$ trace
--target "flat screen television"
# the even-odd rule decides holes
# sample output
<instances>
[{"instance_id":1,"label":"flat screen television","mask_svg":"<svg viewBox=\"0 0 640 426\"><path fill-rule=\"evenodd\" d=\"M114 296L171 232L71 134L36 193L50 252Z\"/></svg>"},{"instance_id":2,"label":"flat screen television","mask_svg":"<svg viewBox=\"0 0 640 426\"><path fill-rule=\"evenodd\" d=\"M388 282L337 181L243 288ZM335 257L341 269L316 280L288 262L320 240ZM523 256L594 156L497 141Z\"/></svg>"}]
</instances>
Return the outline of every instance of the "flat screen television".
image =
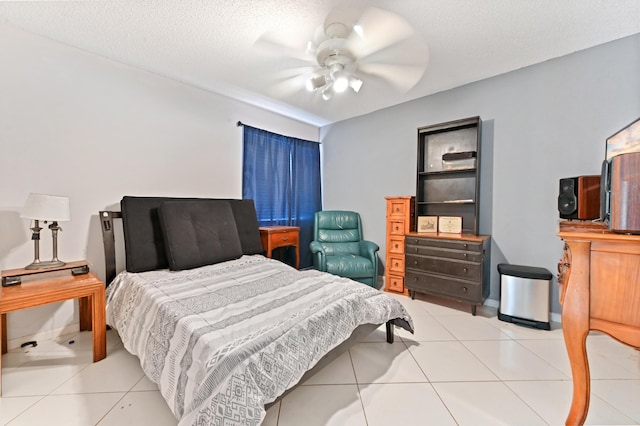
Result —
<instances>
[{"instance_id":1,"label":"flat screen television","mask_svg":"<svg viewBox=\"0 0 640 426\"><path fill-rule=\"evenodd\" d=\"M640 117L634 121L606 139L606 145L605 160L610 161L614 156L626 153L636 152L640 152Z\"/></svg>"},{"instance_id":2,"label":"flat screen television","mask_svg":"<svg viewBox=\"0 0 640 426\"><path fill-rule=\"evenodd\" d=\"M606 139L606 156L602 166L600 189L600 218L612 231L617 232L636 234L640 233L640 118Z\"/></svg>"}]
</instances>

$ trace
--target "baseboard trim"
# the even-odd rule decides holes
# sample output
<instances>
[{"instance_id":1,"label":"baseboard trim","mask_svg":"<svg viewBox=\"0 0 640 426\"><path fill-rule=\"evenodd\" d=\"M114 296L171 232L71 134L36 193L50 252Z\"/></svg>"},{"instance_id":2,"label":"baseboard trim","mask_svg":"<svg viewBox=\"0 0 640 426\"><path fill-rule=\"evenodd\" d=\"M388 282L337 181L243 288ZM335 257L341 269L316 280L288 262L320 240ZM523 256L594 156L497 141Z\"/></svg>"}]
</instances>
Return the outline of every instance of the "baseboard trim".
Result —
<instances>
[{"instance_id":1,"label":"baseboard trim","mask_svg":"<svg viewBox=\"0 0 640 426\"><path fill-rule=\"evenodd\" d=\"M32 335L22 336L17 338L9 339L7 342L7 346L8 350L17 349L21 347L24 342L35 341L42 341L51 340L60 336L68 334L73 333L79 332L79 323L73 323L64 327L47 331L40 332Z\"/></svg>"}]
</instances>

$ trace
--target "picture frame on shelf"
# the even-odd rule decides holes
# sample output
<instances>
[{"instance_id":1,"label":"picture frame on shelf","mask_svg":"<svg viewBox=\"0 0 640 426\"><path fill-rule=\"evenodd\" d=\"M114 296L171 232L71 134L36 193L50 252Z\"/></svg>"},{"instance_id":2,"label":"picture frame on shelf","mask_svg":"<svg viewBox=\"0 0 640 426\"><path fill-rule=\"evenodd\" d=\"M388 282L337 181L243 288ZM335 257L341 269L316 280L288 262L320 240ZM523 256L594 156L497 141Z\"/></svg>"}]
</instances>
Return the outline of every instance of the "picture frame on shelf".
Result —
<instances>
[{"instance_id":1,"label":"picture frame on shelf","mask_svg":"<svg viewBox=\"0 0 640 426\"><path fill-rule=\"evenodd\" d=\"M434 233L438 232L438 216L419 216L417 224L417 232L422 233Z\"/></svg>"},{"instance_id":2,"label":"picture frame on shelf","mask_svg":"<svg viewBox=\"0 0 640 426\"><path fill-rule=\"evenodd\" d=\"M462 217L458 216L438 216L438 228L439 232L443 233L460 234L462 233Z\"/></svg>"}]
</instances>

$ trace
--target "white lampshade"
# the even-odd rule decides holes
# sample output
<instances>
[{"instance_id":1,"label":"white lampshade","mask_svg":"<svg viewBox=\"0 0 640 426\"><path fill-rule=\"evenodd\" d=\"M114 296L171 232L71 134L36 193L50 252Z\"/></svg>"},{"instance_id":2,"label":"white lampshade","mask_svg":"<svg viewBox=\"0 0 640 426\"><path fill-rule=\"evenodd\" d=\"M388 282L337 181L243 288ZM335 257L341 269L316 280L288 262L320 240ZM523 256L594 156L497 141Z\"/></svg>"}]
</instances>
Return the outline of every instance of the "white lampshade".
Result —
<instances>
[{"instance_id":1,"label":"white lampshade","mask_svg":"<svg viewBox=\"0 0 640 426\"><path fill-rule=\"evenodd\" d=\"M70 206L68 197L30 193L20 216L21 218L50 221L70 221Z\"/></svg>"}]
</instances>

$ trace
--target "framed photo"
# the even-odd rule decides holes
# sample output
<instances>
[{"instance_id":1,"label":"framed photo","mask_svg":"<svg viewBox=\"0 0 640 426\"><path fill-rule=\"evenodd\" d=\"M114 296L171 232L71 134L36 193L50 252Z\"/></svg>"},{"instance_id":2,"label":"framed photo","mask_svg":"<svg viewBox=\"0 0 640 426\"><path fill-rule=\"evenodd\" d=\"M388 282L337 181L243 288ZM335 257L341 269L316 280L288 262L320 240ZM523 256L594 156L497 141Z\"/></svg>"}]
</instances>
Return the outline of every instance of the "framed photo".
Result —
<instances>
[{"instance_id":1,"label":"framed photo","mask_svg":"<svg viewBox=\"0 0 640 426\"><path fill-rule=\"evenodd\" d=\"M419 216L417 226L417 232L422 233L436 233L438 229L438 216Z\"/></svg>"},{"instance_id":2,"label":"framed photo","mask_svg":"<svg viewBox=\"0 0 640 426\"><path fill-rule=\"evenodd\" d=\"M439 232L444 233L455 233L460 234L462 231L462 217L439 216L438 222L438 226Z\"/></svg>"}]
</instances>

